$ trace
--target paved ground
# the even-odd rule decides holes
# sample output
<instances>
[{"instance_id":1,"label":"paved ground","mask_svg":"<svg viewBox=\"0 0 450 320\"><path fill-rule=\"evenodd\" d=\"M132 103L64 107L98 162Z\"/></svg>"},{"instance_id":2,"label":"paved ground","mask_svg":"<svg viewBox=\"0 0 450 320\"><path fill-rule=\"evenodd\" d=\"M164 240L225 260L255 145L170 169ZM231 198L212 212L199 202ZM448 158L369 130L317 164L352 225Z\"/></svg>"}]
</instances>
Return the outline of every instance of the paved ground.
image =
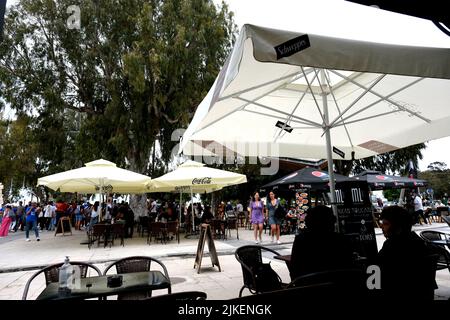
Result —
<instances>
[{"instance_id":1,"label":"paved ground","mask_svg":"<svg viewBox=\"0 0 450 320\"><path fill-rule=\"evenodd\" d=\"M21 299L25 283L36 270L46 265L63 261L65 256L69 255L71 260L85 261L95 264L102 272L110 262L123 257L137 255L145 255L154 257L159 259L166 265L173 284L173 292L196 290L206 292L209 299L228 299L237 297L242 284L242 271L234 256L235 249L243 245L254 243L251 230L239 229L240 240L236 240L236 231L232 232L232 237L227 240L215 240L215 244L219 257L222 272L219 272L217 267L211 267L211 260L206 254L203 258L200 274L193 268L198 239L186 239L182 234L180 244L173 240L166 244L157 243L147 244L146 239L136 235L131 239L125 239L125 247L119 246L118 241L112 248L93 247L89 250L87 246L80 244L86 237L86 232L73 230L73 235L64 236L60 235L55 237L53 232L42 232L40 243L35 240L34 235L30 236L32 241L26 243L24 232L12 233L6 238L0 238L0 300L10 300ZM437 299L450 299L450 274L448 270L440 270L437 274L439 289L435 291ZM282 254L290 254L294 235L282 236L282 244L272 244L268 234L263 234L263 245L276 250ZM269 255L264 258L271 263L272 267L282 278L284 282L289 282L290 278L285 264ZM45 286L43 277L34 281L27 298L35 299ZM416 231L426 228L430 228L450 233L450 229L444 224L435 223L431 226L415 227ZM380 230L376 229L378 246L380 249L384 240ZM155 291L155 295L165 293L166 291ZM243 294L249 294L246 289Z\"/></svg>"}]
</instances>

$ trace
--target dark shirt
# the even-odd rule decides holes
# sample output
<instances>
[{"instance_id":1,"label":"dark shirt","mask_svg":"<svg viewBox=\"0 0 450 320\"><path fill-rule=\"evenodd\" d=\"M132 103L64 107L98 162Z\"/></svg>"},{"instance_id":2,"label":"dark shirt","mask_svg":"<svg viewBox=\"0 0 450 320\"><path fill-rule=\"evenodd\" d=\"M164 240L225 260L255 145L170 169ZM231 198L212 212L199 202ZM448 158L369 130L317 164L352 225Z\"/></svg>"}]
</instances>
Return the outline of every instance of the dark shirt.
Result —
<instances>
[{"instance_id":1,"label":"dark shirt","mask_svg":"<svg viewBox=\"0 0 450 320\"><path fill-rule=\"evenodd\" d=\"M306 231L296 236L292 249L291 260L291 278L292 280L300 276L317 272L350 268L353 266L353 252L351 244L344 235L333 232L316 232Z\"/></svg>"},{"instance_id":2,"label":"dark shirt","mask_svg":"<svg viewBox=\"0 0 450 320\"><path fill-rule=\"evenodd\" d=\"M378 254L378 262L381 272L381 288L385 294L393 296L399 295L403 297L406 295L416 299L434 299L434 290L437 286L435 280L435 271L433 266L429 257L433 253L427 246L423 240L413 231L405 235L398 235L391 237L385 241L382 248Z\"/></svg>"}]
</instances>

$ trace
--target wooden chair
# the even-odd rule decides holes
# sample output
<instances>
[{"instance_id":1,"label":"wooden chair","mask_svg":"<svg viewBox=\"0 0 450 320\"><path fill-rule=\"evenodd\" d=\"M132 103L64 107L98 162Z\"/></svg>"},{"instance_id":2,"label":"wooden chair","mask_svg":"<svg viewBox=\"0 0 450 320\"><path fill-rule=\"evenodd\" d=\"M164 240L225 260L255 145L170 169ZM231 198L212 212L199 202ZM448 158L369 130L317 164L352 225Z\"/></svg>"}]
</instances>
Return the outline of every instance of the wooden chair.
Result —
<instances>
[{"instance_id":1,"label":"wooden chair","mask_svg":"<svg viewBox=\"0 0 450 320\"><path fill-rule=\"evenodd\" d=\"M169 234L171 234L175 235L177 241L180 243L179 230L178 222L176 221L168 221L166 225L166 230L167 238Z\"/></svg>"},{"instance_id":2,"label":"wooden chair","mask_svg":"<svg viewBox=\"0 0 450 320\"><path fill-rule=\"evenodd\" d=\"M99 223L94 225L93 226L88 232L88 248L90 249L93 243L97 241L97 245L99 248L100 244L100 243L104 243L104 247L106 247L109 242L110 246L112 244L111 235L110 230L111 232L111 225L109 224L105 224Z\"/></svg>"},{"instance_id":3,"label":"wooden chair","mask_svg":"<svg viewBox=\"0 0 450 320\"><path fill-rule=\"evenodd\" d=\"M236 219L228 219L227 222L227 228L229 236L231 237L231 230L234 229L235 229L237 234L237 238L239 241L238 224L238 220Z\"/></svg>"},{"instance_id":4,"label":"wooden chair","mask_svg":"<svg viewBox=\"0 0 450 320\"><path fill-rule=\"evenodd\" d=\"M62 262L56 264L50 265L38 271L34 274L31 277L27 282L22 296L22 300L26 300L30 286L33 280L38 276L43 273L45 276L45 282L46 286L53 282L59 282L59 269L63 264ZM101 276L102 274L98 268L91 264L84 262L74 261L70 261L70 265L75 265L80 267L80 272L81 278L86 278L89 268L93 269L96 273L95 276Z\"/></svg>"},{"instance_id":5,"label":"wooden chair","mask_svg":"<svg viewBox=\"0 0 450 320\"><path fill-rule=\"evenodd\" d=\"M161 239L161 243L166 243L166 223L160 222L150 222L148 235L147 242L149 245L151 242L151 238L154 236L155 240L159 238Z\"/></svg>"},{"instance_id":6,"label":"wooden chair","mask_svg":"<svg viewBox=\"0 0 450 320\"><path fill-rule=\"evenodd\" d=\"M141 216L140 218L139 216L139 221L137 231L141 236L142 237L143 237L145 232L148 232L149 228L149 224L150 218L147 216Z\"/></svg>"},{"instance_id":7,"label":"wooden chair","mask_svg":"<svg viewBox=\"0 0 450 320\"><path fill-rule=\"evenodd\" d=\"M114 245L114 241L116 238L120 238L121 242L120 244L123 246L124 246L125 228L125 224L120 222L118 222L111 225L111 237L112 245Z\"/></svg>"},{"instance_id":8,"label":"wooden chair","mask_svg":"<svg viewBox=\"0 0 450 320\"><path fill-rule=\"evenodd\" d=\"M216 237L218 239L226 239L225 224L226 223L222 220L218 219L213 219L211 222L211 227L215 238Z\"/></svg>"},{"instance_id":9,"label":"wooden chair","mask_svg":"<svg viewBox=\"0 0 450 320\"><path fill-rule=\"evenodd\" d=\"M103 274L107 275L108 271L114 267L116 268L116 273L121 274L137 272L151 271L152 261L159 266L165 276L164 283L160 286L167 289L169 294L171 294L171 284L169 275L165 266L162 262L157 259L151 257L145 256L131 256L116 261L110 264L105 270ZM145 292L134 292L119 294L118 296L118 300L137 300L146 299L152 296L152 290Z\"/></svg>"}]
</instances>

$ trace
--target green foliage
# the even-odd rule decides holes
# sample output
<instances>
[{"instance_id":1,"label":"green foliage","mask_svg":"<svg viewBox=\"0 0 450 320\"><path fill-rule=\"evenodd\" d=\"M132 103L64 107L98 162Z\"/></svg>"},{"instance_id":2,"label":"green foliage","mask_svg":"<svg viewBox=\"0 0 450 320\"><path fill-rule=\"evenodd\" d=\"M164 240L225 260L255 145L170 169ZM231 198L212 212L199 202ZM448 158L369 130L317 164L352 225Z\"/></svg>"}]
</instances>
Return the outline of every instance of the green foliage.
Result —
<instances>
[{"instance_id":1,"label":"green foliage","mask_svg":"<svg viewBox=\"0 0 450 320\"><path fill-rule=\"evenodd\" d=\"M12 170L11 164L17 161L17 170L30 181L29 185L35 185L36 177L80 166L85 162L102 157L135 171L151 175L164 171L177 141L171 141L171 134L174 129L187 126L197 106L208 91L230 51L235 38L236 27L226 5L217 8L211 0L21 0L11 7L5 18L4 40L0 45L0 96L20 116L28 121L26 126L19 121L13 126L25 132L11 133L14 138L2 137L14 145L4 145L11 150L8 154L18 158L1 164ZM66 27L69 15L66 11L70 5L78 5L81 10L81 26L79 30ZM158 158L153 151L159 146L163 155Z\"/></svg>"},{"instance_id":2,"label":"green foliage","mask_svg":"<svg viewBox=\"0 0 450 320\"><path fill-rule=\"evenodd\" d=\"M408 164L411 159L415 167L418 168L418 160L423 158L421 150L425 148L425 144L422 143L379 155L363 159L359 159L354 161L344 161L336 160L335 163L337 172L344 175L348 175L352 172L356 174L360 173L366 170L375 170L384 173L392 173L399 172L400 175L408 175Z\"/></svg>"},{"instance_id":3,"label":"green foliage","mask_svg":"<svg viewBox=\"0 0 450 320\"><path fill-rule=\"evenodd\" d=\"M399 199L400 197L401 189L386 189L388 190L383 190L383 194L385 198L389 201L394 201Z\"/></svg>"},{"instance_id":4,"label":"green foliage","mask_svg":"<svg viewBox=\"0 0 450 320\"><path fill-rule=\"evenodd\" d=\"M432 188L434 192L433 197L436 199L441 199L446 193L448 194L450 190L450 169L447 169L446 163L442 162L432 162L428 167L429 170L422 172L420 172L418 176L420 179L424 179L428 181L428 188Z\"/></svg>"}]
</instances>

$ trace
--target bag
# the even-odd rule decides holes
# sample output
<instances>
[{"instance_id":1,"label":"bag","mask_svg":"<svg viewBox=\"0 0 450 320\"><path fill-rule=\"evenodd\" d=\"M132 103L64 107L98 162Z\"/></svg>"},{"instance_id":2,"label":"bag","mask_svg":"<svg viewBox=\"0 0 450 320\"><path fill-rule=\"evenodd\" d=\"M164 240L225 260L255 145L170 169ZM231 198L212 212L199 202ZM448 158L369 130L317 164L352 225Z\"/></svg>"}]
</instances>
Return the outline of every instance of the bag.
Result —
<instances>
[{"instance_id":1,"label":"bag","mask_svg":"<svg viewBox=\"0 0 450 320\"><path fill-rule=\"evenodd\" d=\"M287 213L286 212L283 207L279 204L278 204L274 213L275 218L280 219L278 220L284 219Z\"/></svg>"},{"instance_id":2,"label":"bag","mask_svg":"<svg viewBox=\"0 0 450 320\"><path fill-rule=\"evenodd\" d=\"M270 291L279 290L282 288L280 280L277 273L271 268L270 263L264 263L259 265L253 270L255 277L256 287L256 291L261 292L266 292Z\"/></svg>"}]
</instances>

